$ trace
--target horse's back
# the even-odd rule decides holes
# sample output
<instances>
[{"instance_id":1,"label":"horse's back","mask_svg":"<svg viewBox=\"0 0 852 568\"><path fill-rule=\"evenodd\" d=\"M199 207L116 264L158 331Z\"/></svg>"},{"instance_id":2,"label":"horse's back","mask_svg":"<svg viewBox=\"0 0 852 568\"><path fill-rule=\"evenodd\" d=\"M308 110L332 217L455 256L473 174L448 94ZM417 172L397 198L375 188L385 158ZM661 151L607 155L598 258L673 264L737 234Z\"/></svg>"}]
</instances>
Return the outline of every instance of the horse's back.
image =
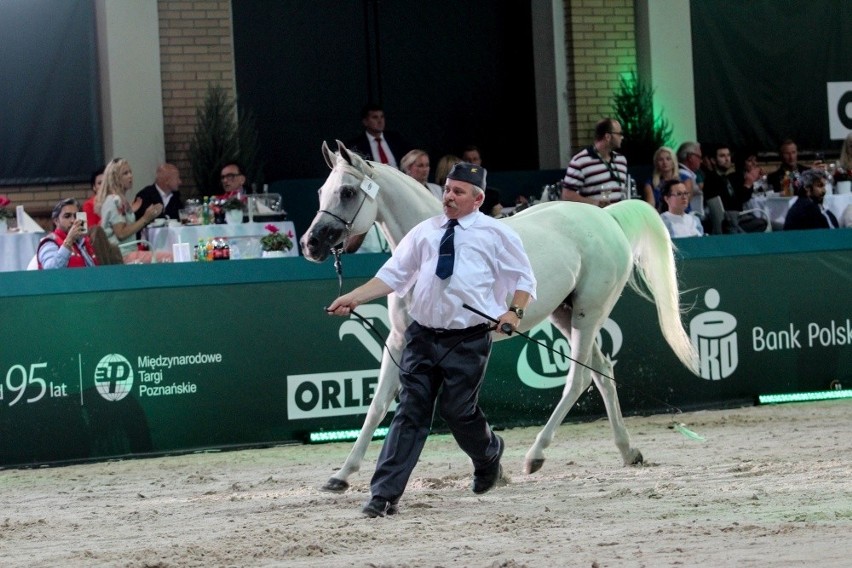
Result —
<instances>
[{"instance_id":1,"label":"horse's back","mask_svg":"<svg viewBox=\"0 0 852 568\"><path fill-rule=\"evenodd\" d=\"M556 255L575 253L583 257L589 257L593 255L618 256L629 255L629 244L621 228L614 218L599 207L583 203L562 201L539 204L505 220L521 237L528 255L534 250L552 250Z\"/></svg>"},{"instance_id":2,"label":"horse's back","mask_svg":"<svg viewBox=\"0 0 852 568\"><path fill-rule=\"evenodd\" d=\"M572 294L581 294L592 303L610 304L621 291L632 269L632 253L630 245L618 223L600 207L568 201L538 204L504 221L520 235L537 281L537 300L530 306L534 320L547 316Z\"/></svg>"}]
</instances>

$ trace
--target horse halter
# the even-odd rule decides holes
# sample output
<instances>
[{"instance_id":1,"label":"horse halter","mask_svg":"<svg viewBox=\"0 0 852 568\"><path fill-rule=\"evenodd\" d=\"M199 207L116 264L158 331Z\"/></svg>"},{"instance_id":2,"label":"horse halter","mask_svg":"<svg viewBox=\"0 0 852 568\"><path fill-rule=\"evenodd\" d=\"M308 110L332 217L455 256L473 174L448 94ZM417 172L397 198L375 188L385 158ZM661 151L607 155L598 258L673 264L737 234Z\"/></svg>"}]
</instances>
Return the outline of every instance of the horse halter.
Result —
<instances>
[{"instance_id":1,"label":"horse halter","mask_svg":"<svg viewBox=\"0 0 852 568\"><path fill-rule=\"evenodd\" d=\"M344 226L344 236L339 247L331 247L336 256L339 255L339 252L343 247L342 243L350 236L352 227L360 212L367 198L367 194L362 190L362 199L351 220L347 222L345 219L325 209L319 209L318 213L326 214L338 221ZM343 166L343 170L352 170L348 173L355 175L360 174L362 177L362 182L364 178L368 179L370 177L354 168Z\"/></svg>"}]
</instances>

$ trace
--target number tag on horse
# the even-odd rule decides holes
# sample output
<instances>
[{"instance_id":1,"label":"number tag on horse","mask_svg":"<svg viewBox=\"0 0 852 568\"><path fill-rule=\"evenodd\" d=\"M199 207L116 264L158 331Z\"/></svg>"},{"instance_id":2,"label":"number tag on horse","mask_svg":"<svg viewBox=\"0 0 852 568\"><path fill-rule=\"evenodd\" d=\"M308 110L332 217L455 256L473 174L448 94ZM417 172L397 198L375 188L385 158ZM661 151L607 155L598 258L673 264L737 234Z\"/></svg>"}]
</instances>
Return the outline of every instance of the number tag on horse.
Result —
<instances>
[{"instance_id":1,"label":"number tag on horse","mask_svg":"<svg viewBox=\"0 0 852 568\"><path fill-rule=\"evenodd\" d=\"M360 185L360 189L362 189L370 198L375 199L377 194L379 190L379 185L371 179L367 177L365 177Z\"/></svg>"}]
</instances>

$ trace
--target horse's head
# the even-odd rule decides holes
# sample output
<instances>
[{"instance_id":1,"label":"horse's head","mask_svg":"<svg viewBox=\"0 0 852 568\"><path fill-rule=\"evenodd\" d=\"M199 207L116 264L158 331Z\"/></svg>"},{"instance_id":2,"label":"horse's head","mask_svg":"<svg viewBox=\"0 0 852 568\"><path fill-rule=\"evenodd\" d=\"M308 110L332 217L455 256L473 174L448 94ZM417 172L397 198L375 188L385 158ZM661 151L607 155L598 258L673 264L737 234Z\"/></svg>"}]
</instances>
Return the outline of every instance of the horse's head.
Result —
<instances>
[{"instance_id":1,"label":"horse's head","mask_svg":"<svg viewBox=\"0 0 852 568\"><path fill-rule=\"evenodd\" d=\"M323 155L331 173L319 191L319 210L312 223L300 241L303 256L311 261L322 262L327 258L333 249L341 245L349 245L349 239L360 241L376 219L377 209L374 191L371 187L372 181L370 175L372 166L355 153L349 152L342 142L337 141L338 150L336 154L329 149L327 144L323 141L322 148Z\"/></svg>"}]
</instances>

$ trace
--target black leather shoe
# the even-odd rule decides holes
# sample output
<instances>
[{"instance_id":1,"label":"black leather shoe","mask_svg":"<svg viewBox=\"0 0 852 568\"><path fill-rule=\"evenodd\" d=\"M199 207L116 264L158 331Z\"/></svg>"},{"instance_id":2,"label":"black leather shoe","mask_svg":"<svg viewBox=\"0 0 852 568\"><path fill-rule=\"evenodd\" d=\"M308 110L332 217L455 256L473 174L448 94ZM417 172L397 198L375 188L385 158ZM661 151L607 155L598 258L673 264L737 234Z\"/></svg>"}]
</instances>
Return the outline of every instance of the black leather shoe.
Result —
<instances>
[{"instance_id":1,"label":"black leather shoe","mask_svg":"<svg viewBox=\"0 0 852 568\"><path fill-rule=\"evenodd\" d=\"M499 436L497 436L499 446L497 460L490 466L474 471L474 475L472 487L472 491L477 494L481 494L486 492L493 488L496 483L502 475L502 467L500 462L504 449L504 440Z\"/></svg>"},{"instance_id":2,"label":"black leather shoe","mask_svg":"<svg viewBox=\"0 0 852 568\"><path fill-rule=\"evenodd\" d=\"M372 497L370 501L363 507L362 512L364 515L370 518L389 516L398 513L398 503L389 501L387 499L380 497Z\"/></svg>"}]
</instances>

